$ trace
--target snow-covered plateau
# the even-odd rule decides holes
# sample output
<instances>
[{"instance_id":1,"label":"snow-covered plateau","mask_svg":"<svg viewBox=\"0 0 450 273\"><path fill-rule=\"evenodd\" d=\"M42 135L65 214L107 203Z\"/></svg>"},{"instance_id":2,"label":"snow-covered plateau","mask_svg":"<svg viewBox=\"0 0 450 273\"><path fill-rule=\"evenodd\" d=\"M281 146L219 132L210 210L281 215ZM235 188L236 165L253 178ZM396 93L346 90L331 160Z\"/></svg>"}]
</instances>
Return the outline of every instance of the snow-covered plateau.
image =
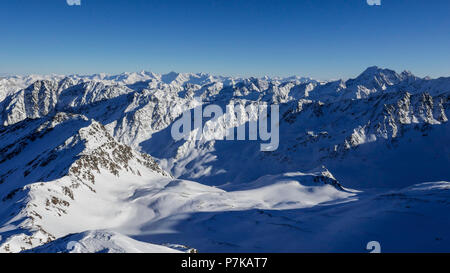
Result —
<instances>
[{"instance_id":1,"label":"snow-covered plateau","mask_svg":"<svg viewBox=\"0 0 450 273\"><path fill-rule=\"evenodd\" d=\"M450 252L450 129L448 119L450 108L450 78L420 78L407 71L401 73L372 66L354 79L323 82L301 77L275 78L240 78L173 72L161 75L150 72L88 75L37 75L0 77L0 252L292 252L367 252L367 242L380 242L382 252ZM216 140L212 128L247 127L258 115L237 114L231 121L224 116L204 120L206 128L200 138L194 138L195 130L183 140L173 140L171 128L184 112L199 108L198 97L207 105L225 107L231 103L246 106L264 103L279 105L279 147L274 151L261 151L259 140Z\"/></svg>"}]
</instances>

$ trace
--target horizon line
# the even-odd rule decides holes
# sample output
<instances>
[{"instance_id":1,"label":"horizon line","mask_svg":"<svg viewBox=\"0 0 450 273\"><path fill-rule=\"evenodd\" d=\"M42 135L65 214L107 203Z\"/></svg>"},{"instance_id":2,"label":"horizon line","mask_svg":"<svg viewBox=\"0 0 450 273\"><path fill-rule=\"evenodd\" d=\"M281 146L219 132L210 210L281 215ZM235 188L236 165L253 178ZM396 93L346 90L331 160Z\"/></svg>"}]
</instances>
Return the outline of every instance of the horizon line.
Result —
<instances>
[{"instance_id":1,"label":"horizon line","mask_svg":"<svg viewBox=\"0 0 450 273\"><path fill-rule=\"evenodd\" d=\"M424 79L437 79L450 77L450 75L446 76L445 75L434 77L428 75L426 76L419 76L407 69L400 72L394 69L373 65L374 66L369 66L361 72L355 75L357 76L336 78L320 79L305 75L298 75L294 74L286 76L275 75L273 76L266 75L260 76L243 76L245 75L234 76L230 75L205 72L178 72L173 70L168 72L156 72L149 70L132 71L114 72L106 72L84 73L20 73L0 72L0 77L20 77L43 76L64 76L68 77L72 76L85 77L90 77L98 75L100 76L109 77L118 76L128 74L137 74L141 73L153 74L163 76L175 73L179 75L187 74L194 75L206 75L214 77L219 77L235 79L248 79L252 78L261 79L267 78L271 80L285 79L290 78L306 79L321 82L329 82L343 80L345 81L356 78L368 70L372 68L380 70L389 70L398 74L409 73L417 77Z\"/></svg>"}]
</instances>

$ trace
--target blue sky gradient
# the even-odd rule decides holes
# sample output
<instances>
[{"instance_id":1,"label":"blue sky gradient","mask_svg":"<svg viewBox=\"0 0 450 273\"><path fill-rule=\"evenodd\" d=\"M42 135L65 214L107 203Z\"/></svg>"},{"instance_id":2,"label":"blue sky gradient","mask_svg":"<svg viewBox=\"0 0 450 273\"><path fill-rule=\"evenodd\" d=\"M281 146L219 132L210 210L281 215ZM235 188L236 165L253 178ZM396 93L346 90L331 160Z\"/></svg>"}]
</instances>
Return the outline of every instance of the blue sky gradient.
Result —
<instances>
[{"instance_id":1,"label":"blue sky gradient","mask_svg":"<svg viewBox=\"0 0 450 273\"><path fill-rule=\"evenodd\" d=\"M354 77L367 67L374 65L400 70L409 70L420 76L450 76L450 0L382 0L382 6L368 6L365 0L220 0L185 0L181 1L163 0L82 0L82 6L68 6L65 0L4 0L0 8L0 73L14 74L47 73L71 74L114 73L145 70L162 73L171 71L184 72L205 72L216 74L238 76L287 76L292 75L309 76L319 79L330 79Z\"/></svg>"}]
</instances>

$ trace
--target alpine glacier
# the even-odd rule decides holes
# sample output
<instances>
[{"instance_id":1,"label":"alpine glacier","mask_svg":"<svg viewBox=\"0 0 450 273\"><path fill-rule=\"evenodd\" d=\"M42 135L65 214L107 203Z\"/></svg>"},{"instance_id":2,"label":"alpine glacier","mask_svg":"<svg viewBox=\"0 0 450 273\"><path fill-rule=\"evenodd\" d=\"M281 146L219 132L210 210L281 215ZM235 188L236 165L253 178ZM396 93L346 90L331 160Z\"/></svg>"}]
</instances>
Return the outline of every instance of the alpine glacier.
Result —
<instances>
[{"instance_id":1,"label":"alpine glacier","mask_svg":"<svg viewBox=\"0 0 450 273\"><path fill-rule=\"evenodd\" d=\"M450 78L420 78L407 71L399 73L388 69L370 67L354 79L323 82L301 77L275 78L242 78L173 72L163 75L150 72L88 75L37 75L0 77L0 252L316 252L366 252L366 243L380 241L383 252L450 252L450 238L450 129L448 121L450 98ZM214 130L206 130L199 140L194 138L194 131L184 140L175 141L171 136L171 126L185 112L202 106L196 98L201 98L205 105L214 104L224 107L231 103L246 106L260 103L277 104L280 108L280 145L276 151L260 151L259 141L213 141ZM226 116L205 119L206 128L225 128L231 124ZM236 115L230 126L247 126L257 115Z\"/></svg>"}]
</instances>

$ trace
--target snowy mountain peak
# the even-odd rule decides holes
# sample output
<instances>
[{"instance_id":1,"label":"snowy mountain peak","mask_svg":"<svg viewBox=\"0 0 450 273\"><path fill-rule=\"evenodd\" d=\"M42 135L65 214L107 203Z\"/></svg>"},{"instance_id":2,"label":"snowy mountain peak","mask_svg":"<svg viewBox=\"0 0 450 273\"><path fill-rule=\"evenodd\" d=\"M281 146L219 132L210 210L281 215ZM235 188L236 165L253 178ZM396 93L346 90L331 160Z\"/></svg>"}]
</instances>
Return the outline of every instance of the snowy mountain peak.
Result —
<instances>
[{"instance_id":1,"label":"snowy mountain peak","mask_svg":"<svg viewBox=\"0 0 450 273\"><path fill-rule=\"evenodd\" d=\"M0 148L2 153L0 176L0 188L2 207L0 214L2 221L2 225L9 225L14 222L22 229L30 231L24 234L19 230L0 241L0 251L20 251L53 239L58 234L45 224L50 219L61 217L69 213L70 208L89 192L94 193L101 192L106 183L122 183L125 187L130 179L141 180L145 177L152 177L159 178L170 177L150 156L134 151L128 146L118 143L109 134L103 125L84 116L60 112L54 116L33 120L27 119L17 124L6 127L1 131L2 141ZM20 218L16 218L10 211L16 211Z\"/></svg>"},{"instance_id":2,"label":"snowy mountain peak","mask_svg":"<svg viewBox=\"0 0 450 273\"><path fill-rule=\"evenodd\" d=\"M376 66L373 66L366 69L366 70L351 82L354 82L363 85L372 85L378 87L382 87L386 85L393 85L397 83L401 80L401 76L394 71L389 69L383 69Z\"/></svg>"},{"instance_id":3,"label":"snowy mountain peak","mask_svg":"<svg viewBox=\"0 0 450 273\"><path fill-rule=\"evenodd\" d=\"M399 194L416 195L416 191L398 189L424 182L448 180L450 160L447 145L449 132L450 78L421 79L408 72L397 73L393 70L371 67L354 79L320 82L305 78L295 77L281 78L259 77L239 78L214 76L203 73L170 73L162 75L149 72L92 75L7 77L0 79L0 252L17 252L43 245L34 251L63 251L68 239L82 246L74 251L150 251L154 247L138 241L152 242L178 249L175 245L184 245L201 250L259 250L271 240L255 240L255 235L245 233L249 226L267 236L275 236L272 242L294 242L293 238L304 238L305 229L312 235L320 225L330 236L337 230L319 222L308 228L310 213L317 211L331 219L341 219L341 208L351 220L361 206L378 209L378 200L404 201L388 194L367 199L372 188L395 190ZM176 140L171 136L171 127L184 113L201 107L199 97L207 104L214 104L224 108L231 103L243 105L278 104L280 113L279 126L279 148L274 151L261 151L259 140L233 141L214 139L217 130L244 128L259 116L253 111L249 114L237 115L230 123L225 114L212 119L204 118L205 129L201 137ZM222 227L230 227L230 223L250 241L227 237ZM282 249L298 249L309 244L288 243ZM442 209L431 197L424 197L433 208ZM369 190L368 194L350 189ZM441 189L448 187L443 181Z\"/></svg>"}]
</instances>

